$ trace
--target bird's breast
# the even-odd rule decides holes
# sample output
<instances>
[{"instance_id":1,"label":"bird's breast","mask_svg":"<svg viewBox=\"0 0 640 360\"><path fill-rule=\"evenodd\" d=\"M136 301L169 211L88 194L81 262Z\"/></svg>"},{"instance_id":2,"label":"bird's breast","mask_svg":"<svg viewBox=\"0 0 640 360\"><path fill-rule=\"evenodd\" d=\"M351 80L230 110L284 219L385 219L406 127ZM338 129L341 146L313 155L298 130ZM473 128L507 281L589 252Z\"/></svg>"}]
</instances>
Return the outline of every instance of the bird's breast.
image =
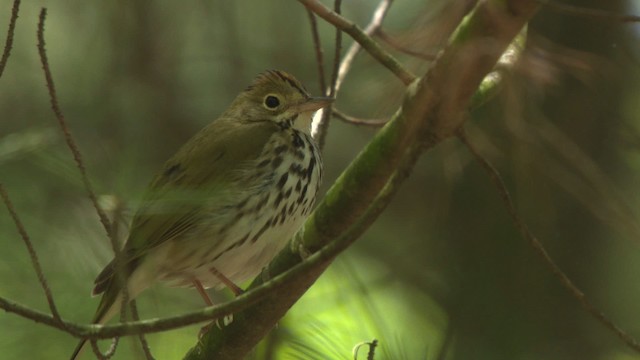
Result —
<instances>
[{"instance_id":1,"label":"bird's breast","mask_svg":"<svg viewBox=\"0 0 640 360\"><path fill-rule=\"evenodd\" d=\"M219 285L219 281L208 271L212 266L234 282L241 282L257 275L262 269L300 228L306 218L312 211L322 178L322 162L319 151L309 134L291 128L273 134L256 159L246 164L238 175L239 191L230 197L230 201L222 207L212 209L212 219L216 219L217 225L202 229L199 234L193 234L193 241L206 242L201 253L188 269L179 269L178 273L188 272L174 277L185 279L197 277L207 287Z\"/></svg>"}]
</instances>

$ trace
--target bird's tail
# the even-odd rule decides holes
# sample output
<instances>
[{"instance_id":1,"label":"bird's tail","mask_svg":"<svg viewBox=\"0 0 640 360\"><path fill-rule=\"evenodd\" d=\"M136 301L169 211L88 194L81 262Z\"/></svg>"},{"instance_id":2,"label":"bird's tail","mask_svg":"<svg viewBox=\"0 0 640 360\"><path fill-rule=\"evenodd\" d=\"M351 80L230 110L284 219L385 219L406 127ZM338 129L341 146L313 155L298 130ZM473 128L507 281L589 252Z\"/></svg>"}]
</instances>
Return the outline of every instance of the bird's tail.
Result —
<instances>
[{"instance_id":1,"label":"bird's tail","mask_svg":"<svg viewBox=\"0 0 640 360\"><path fill-rule=\"evenodd\" d=\"M92 322L94 324L104 324L120 311L122 304L122 294L121 287L116 285L116 281L111 280L104 291L102 298ZM74 360L85 350L87 343L87 339L82 339L75 349L70 359Z\"/></svg>"}]
</instances>

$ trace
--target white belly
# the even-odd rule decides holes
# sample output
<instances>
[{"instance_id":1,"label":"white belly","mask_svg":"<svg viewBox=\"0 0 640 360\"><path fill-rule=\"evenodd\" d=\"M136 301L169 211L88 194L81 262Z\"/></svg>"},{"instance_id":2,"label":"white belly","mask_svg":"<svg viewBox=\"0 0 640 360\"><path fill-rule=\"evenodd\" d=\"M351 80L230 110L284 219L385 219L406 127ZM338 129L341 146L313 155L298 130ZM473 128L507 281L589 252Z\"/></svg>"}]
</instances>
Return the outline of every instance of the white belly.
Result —
<instances>
[{"instance_id":1,"label":"white belly","mask_svg":"<svg viewBox=\"0 0 640 360\"><path fill-rule=\"evenodd\" d=\"M322 168L316 147L312 152L305 152L305 156L284 156L275 169L267 173L264 179L264 185L249 190L241 196L232 196L236 201L223 206L224 214L220 214L220 209L212 215L220 226L207 226L193 231L187 236L172 241L172 247L158 272L159 280L164 280L171 286L191 286L195 278L206 287L223 287L222 283L211 271L212 267L236 284L241 283L256 276L287 243L298 230L312 210L321 179ZM238 208L242 208L242 216L238 216Z\"/></svg>"}]
</instances>

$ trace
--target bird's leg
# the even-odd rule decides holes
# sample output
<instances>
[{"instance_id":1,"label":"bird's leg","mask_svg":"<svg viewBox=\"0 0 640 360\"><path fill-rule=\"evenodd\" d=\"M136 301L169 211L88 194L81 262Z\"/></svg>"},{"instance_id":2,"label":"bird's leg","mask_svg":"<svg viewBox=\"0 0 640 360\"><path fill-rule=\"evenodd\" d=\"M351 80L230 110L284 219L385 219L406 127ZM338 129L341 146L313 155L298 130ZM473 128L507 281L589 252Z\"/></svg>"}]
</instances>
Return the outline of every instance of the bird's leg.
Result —
<instances>
[{"instance_id":1,"label":"bird's leg","mask_svg":"<svg viewBox=\"0 0 640 360\"><path fill-rule=\"evenodd\" d=\"M228 278L215 268L211 266L210 272L224 284L228 288L233 292L236 297L244 293L244 290L239 287ZM194 284L196 288L201 295L209 306L213 305L201 284L198 280L193 280ZM233 321L233 313L225 316L222 320L222 327L218 319L214 321L216 325L220 329L224 326L226 326ZM201 328L199 336L202 337L210 328L213 323L211 323Z\"/></svg>"},{"instance_id":2,"label":"bird's leg","mask_svg":"<svg viewBox=\"0 0 640 360\"><path fill-rule=\"evenodd\" d=\"M203 299L207 306L214 306L213 302L208 295L200 281L196 279L192 280L194 286L199 293ZM202 327L199 332L198 338L201 339L203 335L207 333L210 329L211 325L212 327L213 322ZM220 324L219 324L217 319L214 321L219 328L221 328Z\"/></svg>"},{"instance_id":3,"label":"bird's leg","mask_svg":"<svg viewBox=\"0 0 640 360\"><path fill-rule=\"evenodd\" d=\"M194 286L203 299L207 306L213 306L213 302L212 301L206 292L199 280L195 279L191 281L193 282Z\"/></svg>"},{"instance_id":4,"label":"bird's leg","mask_svg":"<svg viewBox=\"0 0 640 360\"><path fill-rule=\"evenodd\" d=\"M244 293L244 290L242 289L234 283L224 275L215 268L211 266L210 271L210 272L215 276L228 288L233 292L236 297Z\"/></svg>"}]
</instances>

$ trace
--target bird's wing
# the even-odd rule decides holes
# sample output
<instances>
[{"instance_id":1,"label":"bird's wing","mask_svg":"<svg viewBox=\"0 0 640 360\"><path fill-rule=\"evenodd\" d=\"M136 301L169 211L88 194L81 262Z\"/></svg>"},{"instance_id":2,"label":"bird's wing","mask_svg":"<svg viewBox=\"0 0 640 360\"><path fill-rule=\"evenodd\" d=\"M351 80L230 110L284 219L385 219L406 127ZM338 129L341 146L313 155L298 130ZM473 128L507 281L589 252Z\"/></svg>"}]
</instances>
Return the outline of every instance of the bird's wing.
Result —
<instances>
[{"instance_id":1,"label":"bird's wing","mask_svg":"<svg viewBox=\"0 0 640 360\"><path fill-rule=\"evenodd\" d=\"M234 175L257 158L272 134L277 130L277 125L269 121L264 121L240 125L218 119L202 130L191 139L169 160L165 164L162 170L151 183L141 205L132 222L130 233L122 253L127 274L131 274L145 255L168 240L178 237L193 227L201 216L204 199L210 202L217 196L221 196L243 185L234 182ZM113 265L109 264L96 279L94 294L102 293L109 285L113 274Z\"/></svg>"}]
</instances>

